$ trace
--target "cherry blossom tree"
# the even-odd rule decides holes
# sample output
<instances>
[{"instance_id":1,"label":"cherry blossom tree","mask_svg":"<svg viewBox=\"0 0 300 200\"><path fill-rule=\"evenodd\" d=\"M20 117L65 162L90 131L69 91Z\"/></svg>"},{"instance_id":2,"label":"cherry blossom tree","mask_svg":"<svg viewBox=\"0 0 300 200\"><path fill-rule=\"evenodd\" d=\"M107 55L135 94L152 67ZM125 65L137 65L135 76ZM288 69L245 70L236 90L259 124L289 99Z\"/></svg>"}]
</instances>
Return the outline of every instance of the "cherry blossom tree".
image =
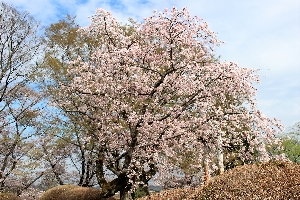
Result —
<instances>
[{"instance_id":1,"label":"cherry blossom tree","mask_svg":"<svg viewBox=\"0 0 300 200\"><path fill-rule=\"evenodd\" d=\"M78 58L70 63L69 75L74 77L69 84L61 85L60 106L67 108L68 115L80 115L83 123L89 122L95 129L88 133L89 138L97 141L97 178L102 190L102 196L109 197L119 190L122 199L137 187L148 183L155 175L159 177L166 177L173 168L174 160L181 161L180 151L198 152L193 167L203 171L208 175L215 166L209 166L216 154L215 150L218 146L228 146L232 143L243 146L243 142L247 141L248 147L239 148L239 153L244 160L252 157L251 152L259 151L261 159L269 159L262 147L255 148L265 142L271 142L273 137L281 126L276 119L272 120L264 116L260 111L256 110L255 95L256 90L252 84L259 81L255 69L242 68L232 62L214 62L214 48L221 43L216 37L215 33L208 28L208 24L196 16L192 17L186 9L180 10L173 8L169 12L166 8L163 12L154 11L153 15L147 18L142 22L133 22L130 26L133 31L128 35L128 29L121 28L121 24L108 12L102 9L98 9L92 19L91 25L81 29L79 33L98 40L98 46L88 60ZM228 95L235 101L243 102L243 107L233 103L222 108L217 105L225 105L228 101ZM113 174L113 179L108 181L107 174ZM203 167L203 161L207 165Z\"/></svg>"}]
</instances>

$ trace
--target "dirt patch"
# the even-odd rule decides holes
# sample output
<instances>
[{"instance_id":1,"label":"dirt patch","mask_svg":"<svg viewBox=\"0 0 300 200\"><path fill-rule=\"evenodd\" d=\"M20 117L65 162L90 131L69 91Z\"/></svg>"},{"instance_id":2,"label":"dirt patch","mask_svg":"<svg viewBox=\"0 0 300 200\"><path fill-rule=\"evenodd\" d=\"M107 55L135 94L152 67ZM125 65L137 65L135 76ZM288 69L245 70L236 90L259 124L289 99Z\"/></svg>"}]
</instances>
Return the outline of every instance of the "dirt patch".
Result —
<instances>
[{"instance_id":1,"label":"dirt patch","mask_svg":"<svg viewBox=\"0 0 300 200\"><path fill-rule=\"evenodd\" d=\"M180 189L175 189L165 190L158 193L154 193L149 196L144 197L142 198L138 198L138 200L180 200L184 199L191 194L195 192L195 189L191 188L178 188Z\"/></svg>"}]
</instances>

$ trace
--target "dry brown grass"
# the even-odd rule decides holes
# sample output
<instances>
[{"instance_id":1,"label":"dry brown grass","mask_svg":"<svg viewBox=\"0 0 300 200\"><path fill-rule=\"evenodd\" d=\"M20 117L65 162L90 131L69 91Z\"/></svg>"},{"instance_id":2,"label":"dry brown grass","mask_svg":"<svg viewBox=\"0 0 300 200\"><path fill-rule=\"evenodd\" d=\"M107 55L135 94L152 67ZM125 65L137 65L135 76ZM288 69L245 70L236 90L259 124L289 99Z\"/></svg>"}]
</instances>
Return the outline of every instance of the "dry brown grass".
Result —
<instances>
[{"instance_id":1,"label":"dry brown grass","mask_svg":"<svg viewBox=\"0 0 300 200\"><path fill-rule=\"evenodd\" d=\"M60 195L65 192L72 189L79 187L80 186L70 185L59 185L61 186L57 186L52 188L48 190L44 193L42 195L39 200L57 200Z\"/></svg>"},{"instance_id":2,"label":"dry brown grass","mask_svg":"<svg viewBox=\"0 0 300 200\"><path fill-rule=\"evenodd\" d=\"M187 199L258 199L300 199L300 165L298 164L281 162L269 162L267 163L257 164L241 166L229 171L221 176L216 177L207 185L202 188L200 188L193 194L187 197Z\"/></svg>"},{"instance_id":3,"label":"dry brown grass","mask_svg":"<svg viewBox=\"0 0 300 200\"><path fill-rule=\"evenodd\" d=\"M274 200L291 199L300 199L300 165L298 164L283 162L272 162L274 161L266 163L240 166L226 172L222 175L214 177L207 185L198 188L194 190L192 189L180 189L164 191L160 193L151 195L150 197L141 198L140 200L163 200L161 199L170 200L198 200L205 199L209 200L226 199L270 199Z\"/></svg>"},{"instance_id":4,"label":"dry brown grass","mask_svg":"<svg viewBox=\"0 0 300 200\"><path fill-rule=\"evenodd\" d=\"M21 198L16 195L12 193L0 193L0 200L23 200Z\"/></svg>"}]
</instances>

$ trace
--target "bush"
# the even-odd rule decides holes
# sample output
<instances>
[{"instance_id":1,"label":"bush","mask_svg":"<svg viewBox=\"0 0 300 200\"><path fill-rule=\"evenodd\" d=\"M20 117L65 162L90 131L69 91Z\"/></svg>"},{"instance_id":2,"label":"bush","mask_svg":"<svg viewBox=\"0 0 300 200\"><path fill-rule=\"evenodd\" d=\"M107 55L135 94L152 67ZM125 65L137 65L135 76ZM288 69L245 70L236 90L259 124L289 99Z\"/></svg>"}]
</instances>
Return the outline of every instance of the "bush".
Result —
<instances>
[{"instance_id":1,"label":"bush","mask_svg":"<svg viewBox=\"0 0 300 200\"><path fill-rule=\"evenodd\" d=\"M44 193L41 196L39 200L57 200L60 195L65 192L73 189L78 187L80 186L70 185L61 185L56 187L55 187L48 190Z\"/></svg>"},{"instance_id":2,"label":"bush","mask_svg":"<svg viewBox=\"0 0 300 200\"><path fill-rule=\"evenodd\" d=\"M21 198L16 195L12 193L0 193L0 200L23 200Z\"/></svg>"},{"instance_id":3,"label":"bush","mask_svg":"<svg viewBox=\"0 0 300 200\"><path fill-rule=\"evenodd\" d=\"M148 196L150 195L149 191L148 186L146 186L140 185L136 190L134 193L134 197L136 198L140 198L143 197Z\"/></svg>"},{"instance_id":4,"label":"bush","mask_svg":"<svg viewBox=\"0 0 300 200\"><path fill-rule=\"evenodd\" d=\"M61 194L57 200L84 200L96 200L105 199L101 197L101 192L98 190L93 188L79 187L78 187L71 190L69 190ZM115 199L112 197L110 198L106 199L113 200Z\"/></svg>"}]
</instances>

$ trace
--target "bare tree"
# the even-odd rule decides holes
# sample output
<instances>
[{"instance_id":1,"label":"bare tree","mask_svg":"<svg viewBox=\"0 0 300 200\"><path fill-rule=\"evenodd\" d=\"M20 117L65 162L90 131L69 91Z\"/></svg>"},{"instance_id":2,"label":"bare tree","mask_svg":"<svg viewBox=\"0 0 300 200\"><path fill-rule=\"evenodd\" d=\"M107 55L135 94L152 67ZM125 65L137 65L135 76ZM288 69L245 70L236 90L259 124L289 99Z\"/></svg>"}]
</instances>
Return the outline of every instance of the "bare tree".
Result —
<instances>
[{"instance_id":1,"label":"bare tree","mask_svg":"<svg viewBox=\"0 0 300 200\"><path fill-rule=\"evenodd\" d=\"M63 19L50 25L45 31L45 43L44 58L42 67L44 76L47 76L47 81L41 80L41 85L47 96L55 106L51 108L52 114L44 120L43 125L44 141L43 145L44 159L47 164L52 170L52 174L56 183L61 184L69 183L87 187L97 184L96 179L95 163L96 157L94 153L96 147L97 141L83 140L86 135L85 132L96 132L92 128L88 120L84 124L80 122L81 116L77 114L72 114L65 112L71 108L60 107L58 103L59 99L58 93L61 89L61 84L68 85L73 78L66 73L70 68L69 62L74 59L80 57L84 60L89 60L91 54L97 45L97 40L81 35L78 31L79 25L75 22L75 18L68 15ZM72 108L76 105L77 99L64 99L73 103L69 106ZM72 164L66 166L64 163ZM73 177L72 181L68 177ZM74 171L69 170L74 168ZM57 170L58 166L60 170Z\"/></svg>"},{"instance_id":2,"label":"bare tree","mask_svg":"<svg viewBox=\"0 0 300 200\"><path fill-rule=\"evenodd\" d=\"M26 188L44 174L42 173L36 174L28 173L28 167L36 168L29 158L30 153L34 152L34 138L32 137L36 132L35 125L38 121L38 117L41 111L38 104L41 100L42 96L34 87L34 80L38 67L36 63L42 46L42 40L38 34L39 28L39 24L26 12L19 12L13 7L4 3L0 3L0 12L0 189L4 188L10 184L21 183L20 188Z\"/></svg>"}]
</instances>

